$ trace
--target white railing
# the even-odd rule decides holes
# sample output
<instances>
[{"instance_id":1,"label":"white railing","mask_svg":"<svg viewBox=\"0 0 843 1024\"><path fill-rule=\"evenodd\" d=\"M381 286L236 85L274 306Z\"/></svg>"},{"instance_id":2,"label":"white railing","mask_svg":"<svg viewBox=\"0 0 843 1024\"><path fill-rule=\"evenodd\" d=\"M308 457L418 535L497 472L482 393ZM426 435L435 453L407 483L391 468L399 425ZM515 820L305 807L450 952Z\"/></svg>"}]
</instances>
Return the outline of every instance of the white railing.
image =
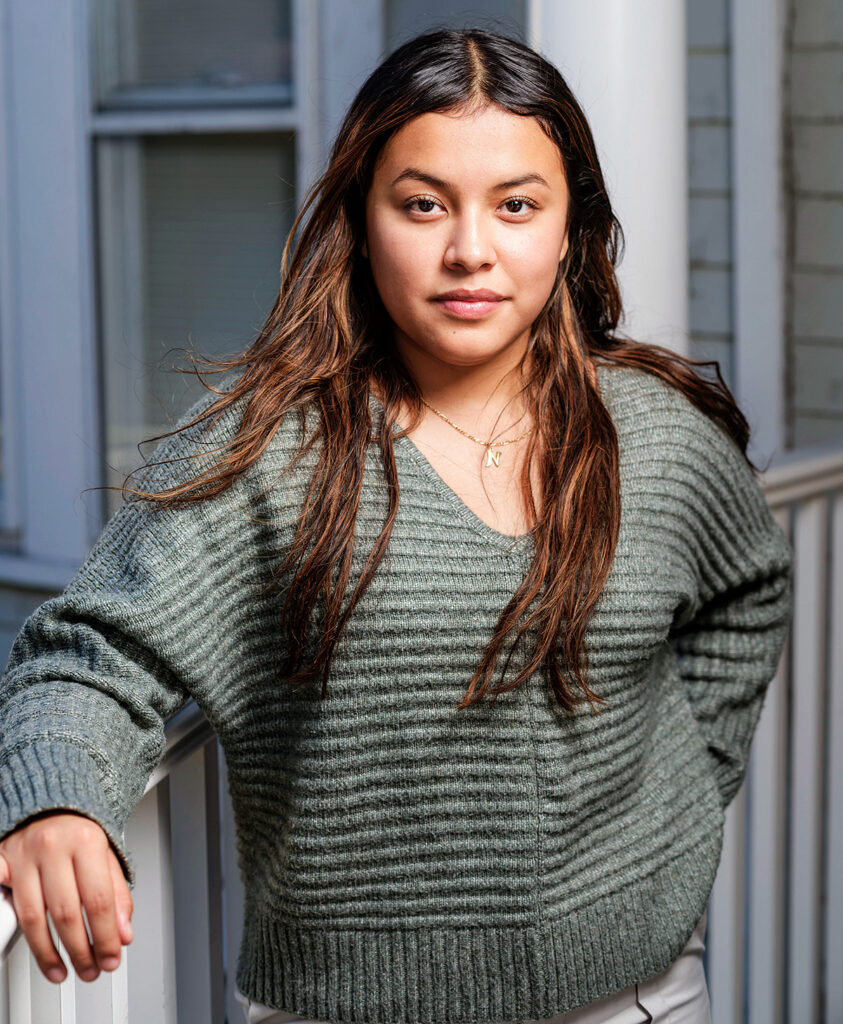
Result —
<instances>
[{"instance_id":1,"label":"white railing","mask_svg":"<svg viewBox=\"0 0 843 1024\"><path fill-rule=\"evenodd\" d=\"M753 742L746 781L728 808L723 855L709 904L706 963L712 1002L712 1017L716 1024L841 1024L843 1020L843 731L843 449L816 448L813 455L800 450L765 473L764 490L773 511L794 546L794 619L776 675L770 685Z\"/></svg>"},{"instance_id":2,"label":"white railing","mask_svg":"<svg viewBox=\"0 0 843 1024\"><path fill-rule=\"evenodd\" d=\"M219 743L200 709L192 701L167 724L166 752L149 780L144 795L127 824L123 835L135 868L133 942L122 949L120 966L89 983L80 980L52 924L53 938L69 972L60 986L45 980L17 924L9 897L0 900L0 949L6 952L0 975L0 1024L203 1024L241 1024L244 1020L243 1007L235 1001L233 971L242 924L243 902L224 761Z\"/></svg>"},{"instance_id":3,"label":"white railing","mask_svg":"<svg viewBox=\"0 0 843 1024\"><path fill-rule=\"evenodd\" d=\"M764 492L795 548L795 593L793 625L758 724L746 781L727 810L723 856L709 904L706 965L715 1024L840 1024L843 1020L843 969L843 917L843 784L832 788L831 779L843 780L843 450L825 451L778 464L763 477ZM125 839L136 868L132 943L123 949L120 967L90 983L80 982L54 930L54 936L69 973L61 986L45 980L17 928L10 902L0 899L0 951L6 951L0 974L0 1024L240 1024L245 1017L234 997L234 968L242 923L243 901L224 760L219 743L199 709L192 702L167 725L167 749L126 829Z\"/></svg>"}]
</instances>

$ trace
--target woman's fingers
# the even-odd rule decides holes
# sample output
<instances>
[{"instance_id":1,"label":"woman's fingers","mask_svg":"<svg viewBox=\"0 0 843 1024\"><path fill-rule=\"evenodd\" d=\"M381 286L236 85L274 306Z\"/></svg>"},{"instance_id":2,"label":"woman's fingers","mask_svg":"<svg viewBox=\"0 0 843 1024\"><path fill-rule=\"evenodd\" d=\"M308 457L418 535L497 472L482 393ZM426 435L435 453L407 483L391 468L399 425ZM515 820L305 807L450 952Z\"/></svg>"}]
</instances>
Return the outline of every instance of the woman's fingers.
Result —
<instances>
[{"instance_id":1,"label":"woman's fingers","mask_svg":"<svg viewBox=\"0 0 843 1024\"><path fill-rule=\"evenodd\" d=\"M40 969L49 980L56 982L63 980L66 973L65 966L54 943L47 923L46 910L40 877L37 868L30 864L18 868L15 873L12 895L15 912L26 940Z\"/></svg>"},{"instance_id":2,"label":"woman's fingers","mask_svg":"<svg viewBox=\"0 0 843 1024\"><path fill-rule=\"evenodd\" d=\"M82 907L72 862L68 856L54 858L40 863L40 879L44 900L59 937L76 971L83 980L92 981L99 973L82 914Z\"/></svg>"},{"instance_id":3,"label":"woman's fingers","mask_svg":"<svg viewBox=\"0 0 843 1024\"><path fill-rule=\"evenodd\" d=\"M101 829L97 832L87 832L73 851L73 863L78 889L90 928L93 948L98 968L111 971L119 965L122 946L118 926L113 884L108 858L110 851L105 835Z\"/></svg>"},{"instance_id":4,"label":"woman's fingers","mask_svg":"<svg viewBox=\"0 0 843 1024\"><path fill-rule=\"evenodd\" d=\"M117 913L118 926L122 944L127 945L133 941L133 932L131 921L133 910L133 898L120 863L113 850L109 847L108 856L115 902Z\"/></svg>"},{"instance_id":5,"label":"woman's fingers","mask_svg":"<svg viewBox=\"0 0 843 1024\"><path fill-rule=\"evenodd\" d=\"M55 811L41 815L8 834L0 846L0 882L10 889L18 921L39 967L49 980L60 983L66 976L66 967L54 943L47 918L48 913L75 969L83 980L92 981L104 970L113 970L119 965L122 941L132 942L130 926L118 920L120 910L131 917L132 900L118 860L102 827L91 818L78 812Z\"/></svg>"}]
</instances>

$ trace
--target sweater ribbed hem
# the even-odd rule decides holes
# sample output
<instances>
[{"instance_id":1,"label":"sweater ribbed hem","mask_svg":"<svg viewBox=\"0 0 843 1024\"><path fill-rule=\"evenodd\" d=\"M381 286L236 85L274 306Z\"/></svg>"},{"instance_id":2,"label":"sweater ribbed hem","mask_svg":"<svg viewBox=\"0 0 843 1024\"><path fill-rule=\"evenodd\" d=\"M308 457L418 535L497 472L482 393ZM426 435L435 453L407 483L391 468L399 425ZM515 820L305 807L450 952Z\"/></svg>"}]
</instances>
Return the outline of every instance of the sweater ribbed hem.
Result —
<instances>
[{"instance_id":1,"label":"sweater ribbed hem","mask_svg":"<svg viewBox=\"0 0 843 1024\"><path fill-rule=\"evenodd\" d=\"M122 830L104 790L103 772L98 768L92 754L78 742L46 737L35 737L16 747L12 746L2 751L0 763L0 839L21 825L29 818L44 811L77 811L97 822L104 830L119 861L131 889L135 881L134 870L123 844Z\"/></svg>"},{"instance_id":2,"label":"sweater ribbed hem","mask_svg":"<svg viewBox=\"0 0 843 1024\"><path fill-rule=\"evenodd\" d=\"M465 927L449 929L344 930L304 927L273 917L269 911L255 910L243 937L236 978L239 989L255 1001L313 1020L335 1024L474 1024L544 1020L615 992L667 969L680 954L705 909L722 847L722 818L709 839L635 881L558 920L519 927Z\"/></svg>"}]
</instances>

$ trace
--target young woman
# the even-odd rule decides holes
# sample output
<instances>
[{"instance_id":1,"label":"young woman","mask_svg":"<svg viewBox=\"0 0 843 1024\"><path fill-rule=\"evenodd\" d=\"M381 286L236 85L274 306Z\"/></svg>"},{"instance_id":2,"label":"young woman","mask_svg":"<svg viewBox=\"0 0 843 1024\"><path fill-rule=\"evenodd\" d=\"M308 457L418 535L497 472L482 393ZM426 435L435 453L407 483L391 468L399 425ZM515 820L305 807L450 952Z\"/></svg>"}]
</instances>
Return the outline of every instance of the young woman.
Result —
<instances>
[{"instance_id":1,"label":"young woman","mask_svg":"<svg viewBox=\"0 0 843 1024\"><path fill-rule=\"evenodd\" d=\"M791 553L746 459L748 425L722 380L698 374L699 363L616 332L622 308L614 270L620 237L585 116L558 71L524 44L486 31L446 29L403 44L374 71L352 102L328 161L293 227L303 226L274 309L258 339L238 358L216 364L227 376L180 419L65 590L31 614L16 638L0 690L0 870L41 970L60 981L66 972L46 926L47 909L80 977L113 969L131 935L133 868L121 832L165 746L164 722L192 696L213 724L226 754L246 906L236 981L248 1020L439 1024L548 1020L560 1024L709 1021L702 958L707 902L721 851L724 810L743 781L753 732L785 638L791 603Z\"/></svg>"}]
</instances>

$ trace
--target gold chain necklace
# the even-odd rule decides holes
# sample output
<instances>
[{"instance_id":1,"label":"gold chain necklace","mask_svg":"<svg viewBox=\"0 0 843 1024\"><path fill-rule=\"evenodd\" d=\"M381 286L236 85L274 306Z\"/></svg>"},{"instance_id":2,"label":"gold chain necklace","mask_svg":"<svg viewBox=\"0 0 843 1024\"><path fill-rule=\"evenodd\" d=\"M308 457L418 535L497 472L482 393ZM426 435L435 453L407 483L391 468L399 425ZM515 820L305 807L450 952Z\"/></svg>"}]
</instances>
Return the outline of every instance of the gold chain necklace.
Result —
<instances>
[{"instance_id":1,"label":"gold chain necklace","mask_svg":"<svg viewBox=\"0 0 843 1024\"><path fill-rule=\"evenodd\" d=\"M534 428L532 427L516 438L498 442L492 441L484 441L466 432L459 427L445 415L434 408L425 400L421 398L422 403L448 423L455 429L468 438L484 446L487 450L487 455L484 466L499 466L502 453L499 451L493 453L492 447L500 447L517 442L530 434Z\"/></svg>"}]
</instances>

